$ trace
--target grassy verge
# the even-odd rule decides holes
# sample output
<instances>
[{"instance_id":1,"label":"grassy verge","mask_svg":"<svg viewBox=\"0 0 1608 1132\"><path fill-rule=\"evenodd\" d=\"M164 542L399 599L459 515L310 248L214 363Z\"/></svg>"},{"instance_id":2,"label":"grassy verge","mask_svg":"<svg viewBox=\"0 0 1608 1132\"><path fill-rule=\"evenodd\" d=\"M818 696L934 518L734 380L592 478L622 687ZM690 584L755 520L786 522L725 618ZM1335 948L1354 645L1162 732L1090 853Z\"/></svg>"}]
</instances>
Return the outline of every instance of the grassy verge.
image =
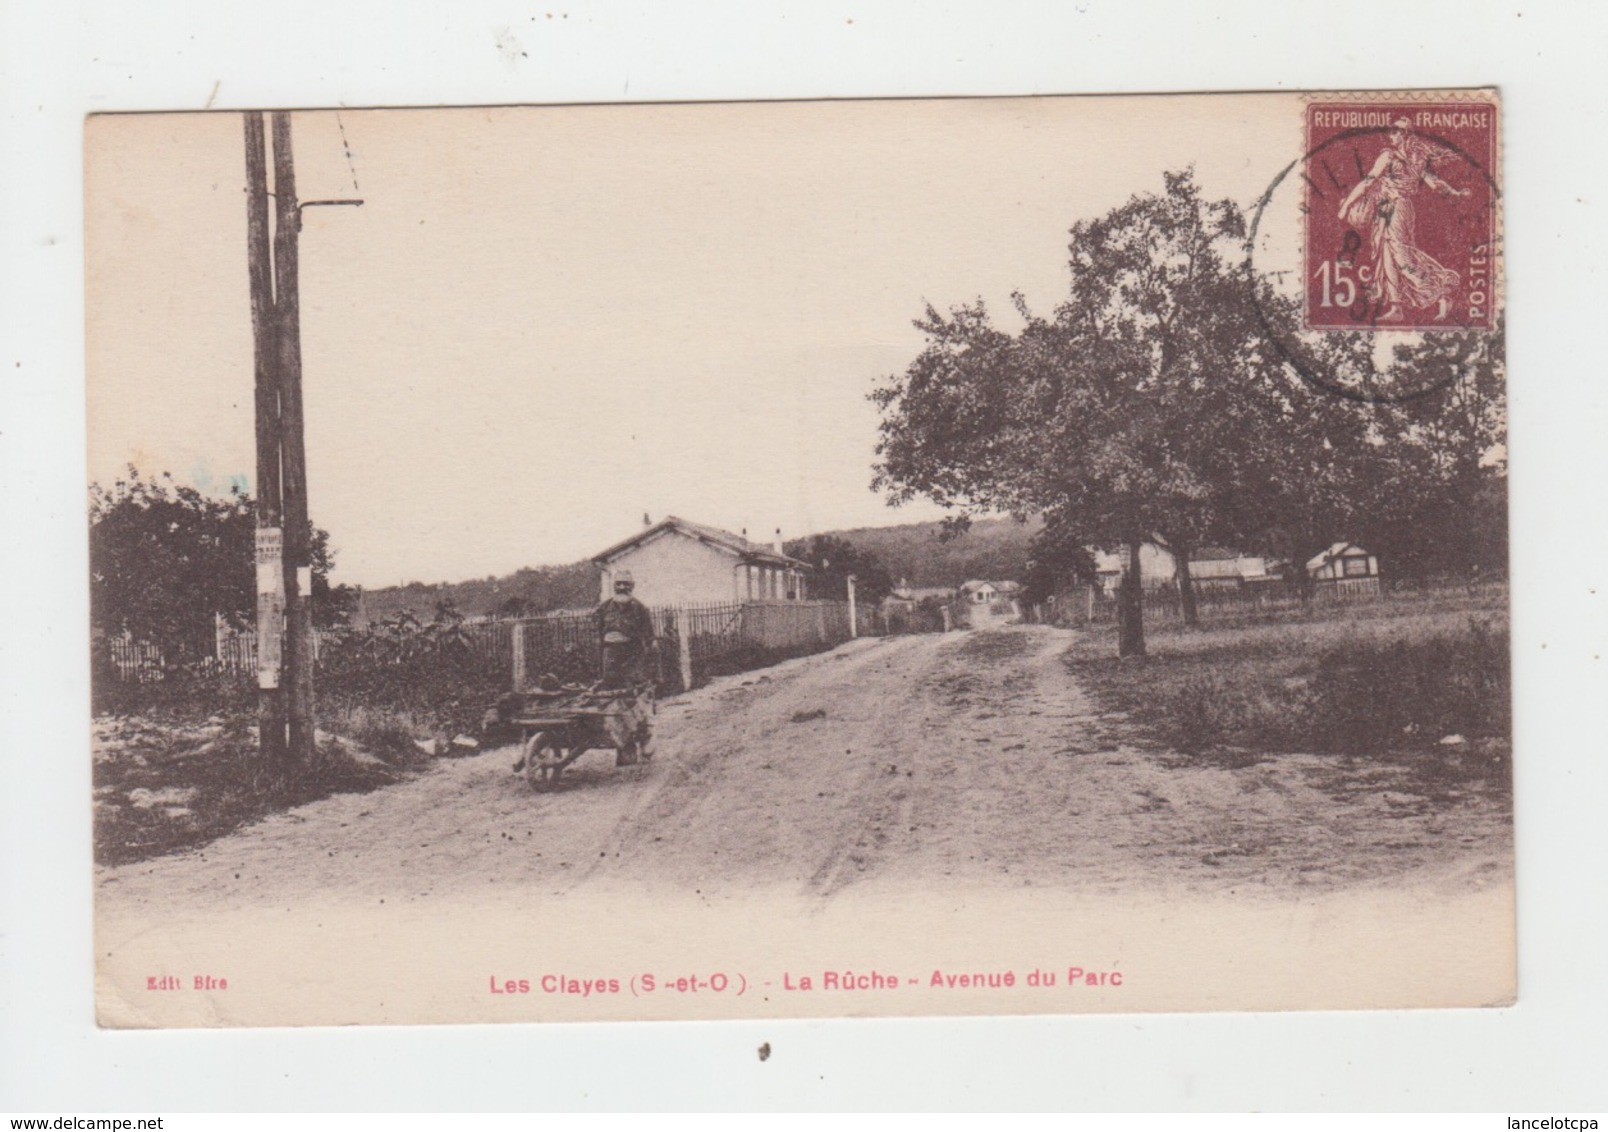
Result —
<instances>
[{"instance_id":1,"label":"grassy verge","mask_svg":"<svg viewBox=\"0 0 1608 1132\"><path fill-rule=\"evenodd\" d=\"M269 775L258 754L255 724L257 691L250 676L203 668L174 670L149 684L123 684L110 677L95 681L95 850L98 863L120 864L200 846L264 816L337 793L365 792L400 780L429 761L421 745L436 753L460 751L451 741L462 732L475 736L483 712L507 679L498 660L430 640L401 642L420 646L377 656L363 650L369 639L360 637L353 647L328 649L317 678L318 760L286 784Z\"/></svg>"},{"instance_id":2,"label":"grassy verge","mask_svg":"<svg viewBox=\"0 0 1608 1132\"><path fill-rule=\"evenodd\" d=\"M1325 616L1267 624L1208 628L1192 632L1167 627L1148 633L1149 658L1120 663L1115 660L1114 631L1089 633L1070 649L1066 662L1102 703L1149 728L1161 741L1186 754L1233 749L1248 752L1306 752L1381 757L1436 750L1450 756L1469 773L1505 773L1511 740L1509 645L1505 607L1455 608L1405 601L1330 612Z\"/></svg>"},{"instance_id":3,"label":"grassy verge","mask_svg":"<svg viewBox=\"0 0 1608 1132\"><path fill-rule=\"evenodd\" d=\"M164 713L99 717L94 723L94 824L95 860L102 865L118 865L201 846L267 815L338 793L362 793L399 781L426 760L411 746L373 749L321 733L319 764L288 785L271 783L259 758L253 717L239 713L200 718Z\"/></svg>"}]
</instances>

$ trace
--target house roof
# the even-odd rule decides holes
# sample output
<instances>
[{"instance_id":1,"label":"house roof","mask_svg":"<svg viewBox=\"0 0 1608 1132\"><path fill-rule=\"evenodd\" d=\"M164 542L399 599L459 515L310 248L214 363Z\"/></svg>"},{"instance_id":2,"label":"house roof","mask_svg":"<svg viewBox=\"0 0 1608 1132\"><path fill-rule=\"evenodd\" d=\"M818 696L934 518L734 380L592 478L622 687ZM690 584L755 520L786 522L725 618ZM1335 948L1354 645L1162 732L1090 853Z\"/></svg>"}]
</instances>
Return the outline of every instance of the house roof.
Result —
<instances>
[{"instance_id":1,"label":"house roof","mask_svg":"<svg viewBox=\"0 0 1608 1132\"><path fill-rule=\"evenodd\" d=\"M968 580L959 587L960 592L965 593L971 593L976 592L984 588L990 588L997 589L991 582L980 580Z\"/></svg>"},{"instance_id":2,"label":"house roof","mask_svg":"<svg viewBox=\"0 0 1608 1132\"><path fill-rule=\"evenodd\" d=\"M668 533L678 533L730 554L747 563L780 566L796 569L814 570L811 564L775 551L769 547L751 542L739 535L725 530L693 522L674 516L668 516L658 522L640 530L630 537L609 547L593 557L592 562L604 565L637 546Z\"/></svg>"},{"instance_id":3,"label":"house roof","mask_svg":"<svg viewBox=\"0 0 1608 1132\"><path fill-rule=\"evenodd\" d=\"M1314 556L1307 561L1306 568L1310 570L1320 568L1327 562L1339 557L1349 550L1354 550L1360 555L1368 555L1368 552L1353 542L1336 542L1324 551Z\"/></svg>"},{"instance_id":4,"label":"house roof","mask_svg":"<svg viewBox=\"0 0 1608 1132\"><path fill-rule=\"evenodd\" d=\"M907 585L900 585L890 592L889 598L893 600L917 602L929 597L952 598L957 591L952 587L914 587Z\"/></svg>"},{"instance_id":5,"label":"house roof","mask_svg":"<svg viewBox=\"0 0 1608 1132\"><path fill-rule=\"evenodd\" d=\"M1114 551L1091 547L1097 573L1106 574L1115 572L1119 573L1126 568L1127 556L1126 550ZM1145 541L1141 548L1141 560L1146 571L1153 573L1162 562L1172 563L1172 551L1155 541ZM1168 571L1173 567L1167 565Z\"/></svg>"},{"instance_id":6,"label":"house roof","mask_svg":"<svg viewBox=\"0 0 1608 1132\"><path fill-rule=\"evenodd\" d=\"M1191 559L1189 571L1192 579L1225 578L1236 578L1244 576L1238 556L1228 558Z\"/></svg>"},{"instance_id":7,"label":"house roof","mask_svg":"<svg viewBox=\"0 0 1608 1132\"><path fill-rule=\"evenodd\" d=\"M1270 559L1260 555L1234 555L1224 558L1191 559L1190 574L1195 579L1227 578L1258 579L1270 576Z\"/></svg>"},{"instance_id":8,"label":"house roof","mask_svg":"<svg viewBox=\"0 0 1608 1132\"><path fill-rule=\"evenodd\" d=\"M1190 556L1190 572L1193 577L1259 576L1245 572L1245 564L1259 562L1263 564L1264 571L1270 568L1277 560L1261 554L1251 554L1225 547L1207 546L1192 552ZM1126 553L1092 549L1097 574L1121 573L1126 567ZM1174 552L1156 542L1145 542L1144 546L1158 555L1164 554L1171 558ZM1155 568L1148 563L1145 567L1147 572Z\"/></svg>"}]
</instances>

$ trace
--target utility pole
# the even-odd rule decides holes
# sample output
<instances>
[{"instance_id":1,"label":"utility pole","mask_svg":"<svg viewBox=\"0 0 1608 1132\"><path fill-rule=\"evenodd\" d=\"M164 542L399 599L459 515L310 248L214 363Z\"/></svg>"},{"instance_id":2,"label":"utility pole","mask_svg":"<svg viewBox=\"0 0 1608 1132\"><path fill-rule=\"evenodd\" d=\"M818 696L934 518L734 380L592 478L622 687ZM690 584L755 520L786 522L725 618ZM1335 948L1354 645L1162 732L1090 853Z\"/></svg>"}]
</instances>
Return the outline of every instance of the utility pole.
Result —
<instances>
[{"instance_id":1,"label":"utility pole","mask_svg":"<svg viewBox=\"0 0 1608 1132\"><path fill-rule=\"evenodd\" d=\"M274 250L274 304L281 419L283 512L285 536L283 565L286 609L287 729L289 763L299 769L311 766L315 758L313 706L313 645L311 609L311 538L307 489L299 321L298 253L302 211L296 193L289 112L277 111L272 114L275 213Z\"/></svg>"},{"instance_id":2,"label":"utility pole","mask_svg":"<svg viewBox=\"0 0 1608 1132\"><path fill-rule=\"evenodd\" d=\"M281 483L281 436L280 399L267 196L264 124L260 112L245 114L245 149L247 180L248 260L251 317L254 339L256 486L257 661L259 692L259 746L264 766L274 778L282 778L285 767L287 715L282 663L285 609Z\"/></svg>"},{"instance_id":3,"label":"utility pole","mask_svg":"<svg viewBox=\"0 0 1608 1132\"><path fill-rule=\"evenodd\" d=\"M274 223L270 240L264 126L261 111L245 114L250 301L254 336L257 496L258 660L260 749L265 765L278 783L311 766L316 758L314 719L311 532L306 471L299 320L298 248L302 209L319 205L362 205L362 200L297 200L289 113L277 110L272 117Z\"/></svg>"}]
</instances>

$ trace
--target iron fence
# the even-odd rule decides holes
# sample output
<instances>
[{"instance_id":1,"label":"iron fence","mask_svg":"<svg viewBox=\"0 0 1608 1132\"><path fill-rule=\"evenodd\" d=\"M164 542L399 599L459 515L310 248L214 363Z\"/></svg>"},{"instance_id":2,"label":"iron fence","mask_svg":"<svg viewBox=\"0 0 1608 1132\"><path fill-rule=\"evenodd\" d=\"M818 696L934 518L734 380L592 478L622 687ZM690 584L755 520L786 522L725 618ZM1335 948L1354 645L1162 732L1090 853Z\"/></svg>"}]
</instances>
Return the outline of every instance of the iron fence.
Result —
<instances>
[{"instance_id":1,"label":"iron fence","mask_svg":"<svg viewBox=\"0 0 1608 1132\"><path fill-rule=\"evenodd\" d=\"M1233 587L1209 584L1197 586L1194 597L1199 619L1255 618L1316 607L1351 606L1415 598L1482 599L1505 596L1509 588L1505 578L1389 580L1373 577L1319 581L1307 588L1287 583L1262 583ZM1033 619L1066 624L1115 624L1118 594L1093 587L1059 593L1048 606L1035 606ZM1145 587L1143 605L1145 619L1164 623L1183 620L1183 602L1177 587L1169 586Z\"/></svg>"},{"instance_id":2,"label":"iron fence","mask_svg":"<svg viewBox=\"0 0 1608 1132\"><path fill-rule=\"evenodd\" d=\"M336 657L343 672L356 666L380 669L412 663L423 653L462 656L503 674L504 686L522 685L551 674L563 681L589 681L600 670L601 648L595 614L589 610L519 618L430 623L387 621L360 631L342 630L315 633L315 662L322 664ZM846 601L770 601L662 606L651 610L657 640L653 655L662 686L683 685L683 651L695 685L717 673L762 666L784 658L832 648L853 636ZM121 682L156 682L176 671L158 646L124 636L106 641L111 675ZM256 672L256 633L219 626L212 655L183 669L244 678ZM858 609L859 634L877 635L889 629L872 609Z\"/></svg>"}]
</instances>

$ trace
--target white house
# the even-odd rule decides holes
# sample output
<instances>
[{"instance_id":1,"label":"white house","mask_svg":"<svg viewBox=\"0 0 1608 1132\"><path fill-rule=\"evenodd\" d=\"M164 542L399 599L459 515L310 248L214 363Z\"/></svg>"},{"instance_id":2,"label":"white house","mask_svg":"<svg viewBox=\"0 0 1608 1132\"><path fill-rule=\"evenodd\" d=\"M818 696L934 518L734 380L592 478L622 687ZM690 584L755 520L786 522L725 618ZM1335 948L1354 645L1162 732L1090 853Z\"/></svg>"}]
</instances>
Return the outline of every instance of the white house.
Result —
<instances>
[{"instance_id":1,"label":"white house","mask_svg":"<svg viewBox=\"0 0 1608 1132\"><path fill-rule=\"evenodd\" d=\"M592 560L601 568L600 590L602 598L612 594L613 578L622 569L633 574L636 597L649 606L805 599L812 565L781 553L780 532L770 548L728 531L669 516L597 554Z\"/></svg>"},{"instance_id":2,"label":"white house","mask_svg":"<svg viewBox=\"0 0 1608 1132\"><path fill-rule=\"evenodd\" d=\"M1276 581L1275 561L1265 556L1247 555L1215 548L1204 548L1190 558L1190 578L1197 588L1212 590L1239 590L1247 586Z\"/></svg>"},{"instance_id":3,"label":"white house","mask_svg":"<svg viewBox=\"0 0 1608 1132\"><path fill-rule=\"evenodd\" d=\"M1306 564L1308 576L1315 581L1339 581L1379 577L1379 563L1376 557L1354 543L1338 542L1313 557Z\"/></svg>"},{"instance_id":4,"label":"white house","mask_svg":"<svg viewBox=\"0 0 1608 1132\"><path fill-rule=\"evenodd\" d=\"M987 581L977 580L970 580L959 586L959 592L962 600L973 604L984 605L996 600L999 595L999 591L996 586Z\"/></svg>"}]
</instances>

